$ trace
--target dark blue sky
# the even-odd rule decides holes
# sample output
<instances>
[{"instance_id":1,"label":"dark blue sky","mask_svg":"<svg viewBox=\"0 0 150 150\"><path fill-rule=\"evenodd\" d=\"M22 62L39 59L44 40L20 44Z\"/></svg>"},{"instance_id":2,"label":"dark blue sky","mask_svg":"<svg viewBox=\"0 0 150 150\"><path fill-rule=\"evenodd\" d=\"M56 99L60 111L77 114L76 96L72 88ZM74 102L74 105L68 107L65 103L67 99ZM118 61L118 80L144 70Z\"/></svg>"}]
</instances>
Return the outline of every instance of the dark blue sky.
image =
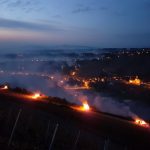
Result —
<instances>
[{"instance_id":1,"label":"dark blue sky","mask_svg":"<svg viewBox=\"0 0 150 150\"><path fill-rule=\"evenodd\" d=\"M52 45L78 45L98 47L102 48L105 47L150 47L150 0L0 0L0 43L1 47L7 47L8 43L13 46L26 45L43 45L47 46Z\"/></svg>"}]
</instances>

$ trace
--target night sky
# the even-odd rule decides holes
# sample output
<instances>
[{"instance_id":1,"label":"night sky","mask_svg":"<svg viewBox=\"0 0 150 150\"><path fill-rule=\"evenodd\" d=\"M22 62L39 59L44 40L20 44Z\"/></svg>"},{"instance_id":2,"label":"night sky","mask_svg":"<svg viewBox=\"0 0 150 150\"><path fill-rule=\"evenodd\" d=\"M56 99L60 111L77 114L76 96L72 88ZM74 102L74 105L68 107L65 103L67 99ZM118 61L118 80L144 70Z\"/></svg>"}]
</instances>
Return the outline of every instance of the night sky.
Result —
<instances>
[{"instance_id":1,"label":"night sky","mask_svg":"<svg viewBox=\"0 0 150 150\"><path fill-rule=\"evenodd\" d=\"M61 45L72 45L98 47L102 48L117 47L150 47L150 0L0 0L0 47L16 47L20 45L42 45L46 46Z\"/></svg>"}]
</instances>

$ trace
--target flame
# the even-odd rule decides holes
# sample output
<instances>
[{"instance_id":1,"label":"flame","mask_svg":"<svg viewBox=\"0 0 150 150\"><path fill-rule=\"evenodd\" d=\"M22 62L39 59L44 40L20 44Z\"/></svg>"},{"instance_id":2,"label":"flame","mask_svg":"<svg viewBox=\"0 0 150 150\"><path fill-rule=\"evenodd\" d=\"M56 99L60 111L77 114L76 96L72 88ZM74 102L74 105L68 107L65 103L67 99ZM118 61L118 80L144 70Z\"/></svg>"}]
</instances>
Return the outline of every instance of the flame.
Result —
<instances>
[{"instance_id":1,"label":"flame","mask_svg":"<svg viewBox=\"0 0 150 150\"><path fill-rule=\"evenodd\" d=\"M143 120L138 118L136 119L135 120L135 124L136 124L140 126L147 127L149 127L149 124Z\"/></svg>"},{"instance_id":2,"label":"flame","mask_svg":"<svg viewBox=\"0 0 150 150\"><path fill-rule=\"evenodd\" d=\"M5 90L9 89L8 88L8 86L6 85L0 89Z\"/></svg>"},{"instance_id":3,"label":"flame","mask_svg":"<svg viewBox=\"0 0 150 150\"><path fill-rule=\"evenodd\" d=\"M34 99L36 99L40 97L40 93L36 93L31 97Z\"/></svg>"},{"instance_id":4,"label":"flame","mask_svg":"<svg viewBox=\"0 0 150 150\"><path fill-rule=\"evenodd\" d=\"M83 102L83 107L82 105L83 111L89 111L90 109L90 107L88 103L87 102Z\"/></svg>"},{"instance_id":5,"label":"flame","mask_svg":"<svg viewBox=\"0 0 150 150\"><path fill-rule=\"evenodd\" d=\"M130 79L129 82L131 84L137 85L141 85L141 80L137 77L133 80Z\"/></svg>"},{"instance_id":6,"label":"flame","mask_svg":"<svg viewBox=\"0 0 150 150\"><path fill-rule=\"evenodd\" d=\"M82 111L86 112L90 111L90 107L88 103L86 102L88 101L84 101L82 104L82 106L71 106L71 108L78 111Z\"/></svg>"},{"instance_id":7,"label":"flame","mask_svg":"<svg viewBox=\"0 0 150 150\"><path fill-rule=\"evenodd\" d=\"M87 81L83 81L84 87L87 89L91 88L89 86L89 82Z\"/></svg>"}]
</instances>

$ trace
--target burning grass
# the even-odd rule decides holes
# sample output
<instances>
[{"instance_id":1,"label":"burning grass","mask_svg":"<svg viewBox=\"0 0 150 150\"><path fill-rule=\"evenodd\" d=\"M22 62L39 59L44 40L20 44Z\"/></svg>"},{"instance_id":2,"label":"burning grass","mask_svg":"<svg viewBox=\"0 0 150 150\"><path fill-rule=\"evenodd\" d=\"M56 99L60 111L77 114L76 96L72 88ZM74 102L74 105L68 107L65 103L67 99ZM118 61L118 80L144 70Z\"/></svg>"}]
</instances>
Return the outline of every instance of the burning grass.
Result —
<instances>
[{"instance_id":1,"label":"burning grass","mask_svg":"<svg viewBox=\"0 0 150 150\"><path fill-rule=\"evenodd\" d=\"M32 99L37 99L41 97L40 93L35 93L32 95Z\"/></svg>"},{"instance_id":2,"label":"burning grass","mask_svg":"<svg viewBox=\"0 0 150 150\"><path fill-rule=\"evenodd\" d=\"M88 103L87 102L83 102L83 106L82 107L83 111L89 111L90 109L90 107Z\"/></svg>"},{"instance_id":3,"label":"burning grass","mask_svg":"<svg viewBox=\"0 0 150 150\"><path fill-rule=\"evenodd\" d=\"M7 90L11 92L9 94L14 93L14 94L16 93L15 97L20 97L34 101L38 100L39 101L45 102L49 102L53 103L57 105L60 105L65 106L78 111L87 112L94 111L96 111L92 109L94 108L89 106L91 105L89 105L87 100L84 99L80 101L83 103L79 106L78 106L74 104L72 104L68 102L64 99L48 97L44 95L39 92L32 93L24 89L18 88L12 89L6 85L2 85L0 88L2 90ZM148 128L150 127L149 123L148 123L145 121L137 117L138 118L134 118L134 124L135 124L142 127Z\"/></svg>"},{"instance_id":4,"label":"burning grass","mask_svg":"<svg viewBox=\"0 0 150 150\"><path fill-rule=\"evenodd\" d=\"M149 128L150 126L148 125L150 124L141 119L137 118L136 120L135 118L135 124L143 127Z\"/></svg>"},{"instance_id":5,"label":"burning grass","mask_svg":"<svg viewBox=\"0 0 150 150\"><path fill-rule=\"evenodd\" d=\"M71 108L78 111L89 112L90 111L90 107L87 101L83 101L82 104L82 106L71 106Z\"/></svg>"}]
</instances>

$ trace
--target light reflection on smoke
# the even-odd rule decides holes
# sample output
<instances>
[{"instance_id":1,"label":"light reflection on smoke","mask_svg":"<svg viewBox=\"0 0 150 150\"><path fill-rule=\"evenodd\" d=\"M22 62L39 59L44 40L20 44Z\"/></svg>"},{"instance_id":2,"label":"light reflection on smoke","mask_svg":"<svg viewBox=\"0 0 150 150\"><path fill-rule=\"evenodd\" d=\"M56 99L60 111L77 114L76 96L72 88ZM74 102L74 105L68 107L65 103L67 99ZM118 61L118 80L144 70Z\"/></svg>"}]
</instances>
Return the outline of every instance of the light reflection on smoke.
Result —
<instances>
[{"instance_id":1,"label":"light reflection on smoke","mask_svg":"<svg viewBox=\"0 0 150 150\"><path fill-rule=\"evenodd\" d=\"M150 112L146 110L145 109L144 105L143 107L139 107L139 112L136 105L136 104L131 102L129 103L123 102L119 102L119 101L109 97L103 96L94 92L89 91L91 90L85 90L84 92L83 88L80 90L69 90L65 88L67 85L63 79L65 78L61 75L61 67L65 64L70 65L74 62L72 62L72 58L80 57L74 54L75 53L69 54L64 54L62 58L59 53L59 55L49 53L47 54L39 55L35 57L28 55L23 56L21 55L18 56L14 55L7 55L1 60L0 67L0 83L9 83L12 87L16 87L17 86L23 88L25 88L32 91L40 91L45 94L51 96L59 97L64 98L71 102L81 105L82 101L83 100L87 100L90 105L95 106L98 110L109 113L125 116L135 117L134 113L131 111L131 107L136 113L136 114L141 115L145 118L145 114L150 114ZM81 54L79 56L84 59L87 58L85 55ZM60 56L63 60L63 61L67 59L68 57L67 62L60 62ZM89 58L98 57L95 55L90 55L93 57L89 57ZM146 113L143 112L146 111Z\"/></svg>"}]
</instances>

